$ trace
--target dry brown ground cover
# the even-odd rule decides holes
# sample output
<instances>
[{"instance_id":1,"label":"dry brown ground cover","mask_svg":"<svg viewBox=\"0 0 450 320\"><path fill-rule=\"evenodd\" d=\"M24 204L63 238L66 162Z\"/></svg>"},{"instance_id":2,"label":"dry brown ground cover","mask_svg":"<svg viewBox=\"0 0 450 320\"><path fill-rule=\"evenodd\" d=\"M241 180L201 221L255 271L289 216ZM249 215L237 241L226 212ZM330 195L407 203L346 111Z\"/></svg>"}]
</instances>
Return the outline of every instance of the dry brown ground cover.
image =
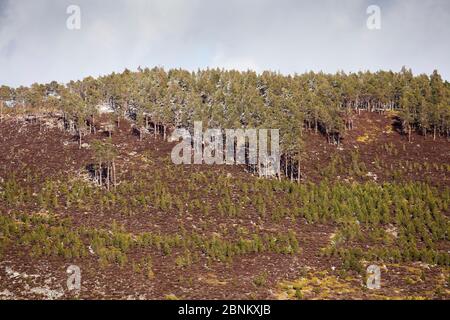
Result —
<instances>
[{"instance_id":1,"label":"dry brown ground cover","mask_svg":"<svg viewBox=\"0 0 450 320\"><path fill-rule=\"evenodd\" d=\"M328 144L322 136L308 133L302 186L288 182L262 181L238 166L174 166L169 159L172 145L150 135L140 142L125 121L113 135L113 143L118 147L117 169L120 184L115 191L108 192L92 183L86 169L93 161L91 142L96 139L106 139L107 135L101 132L85 138L85 148L79 149L76 138L55 128L6 119L0 125L0 299L56 298L209 299L362 299L406 298L449 299L449 233L450 141L414 135L412 144L395 129L395 114L363 113L355 124L355 130L346 132L341 147ZM382 289L370 290L365 287L365 267L374 262L382 268ZM82 273L82 290L77 294L66 289L67 270L68 265L79 265ZM392 252L372 253L373 248L398 248L402 239L416 251L409 257L396 257ZM386 221L372 213L368 204L373 194L374 212L381 212L381 200L390 199ZM346 212L354 200L365 214ZM384 183L390 183L384 190L378 189ZM352 252L359 247L363 252Z\"/></svg>"}]
</instances>

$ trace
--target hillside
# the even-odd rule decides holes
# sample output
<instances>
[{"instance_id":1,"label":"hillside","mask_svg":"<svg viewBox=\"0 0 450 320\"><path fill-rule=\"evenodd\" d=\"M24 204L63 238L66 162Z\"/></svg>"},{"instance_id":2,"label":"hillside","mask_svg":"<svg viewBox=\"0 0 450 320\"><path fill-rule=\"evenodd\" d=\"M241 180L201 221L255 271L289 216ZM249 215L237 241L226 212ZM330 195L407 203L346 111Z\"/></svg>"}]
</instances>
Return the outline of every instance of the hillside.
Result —
<instances>
[{"instance_id":1,"label":"hillside","mask_svg":"<svg viewBox=\"0 0 450 320\"><path fill-rule=\"evenodd\" d=\"M117 150L115 161L118 185L108 190L94 182L89 168L97 162L94 150L95 141L108 141L108 133L99 129L95 134L85 135L80 149L77 136L58 128L50 115L38 122L24 116L6 115L0 125L0 298L11 299L51 298L216 299L360 299L408 298L423 299L450 299L450 260L449 225L450 203L450 141L443 136L424 136L412 131L410 143L398 124L398 113L362 111L354 120L353 129L343 132L339 146L328 143L324 135L306 130L301 183L287 179L260 179L239 166L173 165L169 157L174 145L163 140L162 136L145 134L141 142L128 121L123 118L109 141ZM373 264L381 266L382 287L378 290L368 290L365 285L367 266ZM67 292L67 268L72 264L81 268L82 280L80 292Z\"/></svg>"}]
</instances>

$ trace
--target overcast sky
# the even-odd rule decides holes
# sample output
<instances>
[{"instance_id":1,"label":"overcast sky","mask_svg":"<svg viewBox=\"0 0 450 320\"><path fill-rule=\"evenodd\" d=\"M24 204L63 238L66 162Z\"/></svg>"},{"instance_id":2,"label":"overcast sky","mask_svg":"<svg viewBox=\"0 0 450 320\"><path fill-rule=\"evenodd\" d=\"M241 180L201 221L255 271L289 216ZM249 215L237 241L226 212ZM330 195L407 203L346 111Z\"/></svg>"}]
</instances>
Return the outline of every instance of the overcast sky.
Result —
<instances>
[{"instance_id":1,"label":"overcast sky","mask_svg":"<svg viewBox=\"0 0 450 320\"><path fill-rule=\"evenodd\" d=\"M129 68L161 66L168 68L179 67L191 70L209 67L279 71L283 73L302 73L310 70L327 72L390 69L397 71L404 65L412 68L414 73L430 73L437 68L446 80L450 80L450 0L321 0L311 1L289 0L113 0L0 0L0 83L14 86L56 80L62 82L79 79L89 75L97 76ZM81 8L81 30L70 30L66 27L67 7L73 3ZM368 5L377 4L381 9L381 30L369 30L366 25Z\"/></svg>"}]
</instances>

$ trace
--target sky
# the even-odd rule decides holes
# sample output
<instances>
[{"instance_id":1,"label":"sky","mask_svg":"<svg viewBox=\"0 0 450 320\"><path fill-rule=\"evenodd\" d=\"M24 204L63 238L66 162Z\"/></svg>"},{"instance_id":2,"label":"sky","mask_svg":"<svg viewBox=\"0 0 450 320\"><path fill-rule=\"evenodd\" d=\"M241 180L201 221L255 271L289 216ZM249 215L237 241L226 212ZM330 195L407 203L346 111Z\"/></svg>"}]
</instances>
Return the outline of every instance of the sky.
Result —
<instances>
[{"instance_id":1,"label":"sky","mask_svg":"<svg viewBox=\"0 0 450 320\"><path fill-rule=\"evenodd\" d=\"M0 0L0 83L12 86L29 85L35 82L46 83L54 80L64 82L122 71L126 68L134 70L139 66L151 68L155 66L193 70L216 67L230 69L263 71L268 70L289 74L311 71L335 72L341 70L347 72L387 70L399 71L404 64L416 73L430 73L437 68L444 78L450 81L450 0L318 0L314 1L292 0L38 0ZM380 7L380 29L372 30L367 27L367 9L371 4ZM67 9L72 4L80 7L80 29L70 30L67 26Z\"/></svg>"}]
</instances>

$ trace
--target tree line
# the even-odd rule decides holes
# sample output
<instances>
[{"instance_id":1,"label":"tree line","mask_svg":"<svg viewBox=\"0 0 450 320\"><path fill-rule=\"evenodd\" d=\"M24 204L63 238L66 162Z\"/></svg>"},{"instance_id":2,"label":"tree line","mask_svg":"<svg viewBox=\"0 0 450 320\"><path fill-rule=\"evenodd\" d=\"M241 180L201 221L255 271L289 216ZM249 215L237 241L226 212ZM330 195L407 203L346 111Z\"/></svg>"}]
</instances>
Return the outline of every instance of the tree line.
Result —
<instances>
[{"instance_id":1,"label":"tree line","mask_svg":"<svg viewBox=\"0 0 450 320\"><path fill-rule=\"evenodd\" d=\"M425 135L450 137L450 82L444 81L436 70L430 75L422 74L414 76L411 70L403 67L400 72L388 71L326 74L322 72L288 75L268 71L258 74L253 71L238 72L233 70L209 69L194 72L178 69L166 70L158 67L152 69L148 68L109 74L98 78L88 77L82 80L61 84L54 81L47 84L34 84L29 87L12 88L5 86L0 86L0 120L6 105L43 110L60 110L63 115L65 128L78 134L81 146L82 136L95 131L99 104L106 106L113 112L115 125L120 127L120 119L127 117L133 119L135 128L141 140L145 131L166 137L170 129L181 127L193 128L193 121L202 121L208 128L279 128L283 167L285 175L300 181L305 130L323 134L330 143L339 144L347 130L352 130L354 119L363 111L378 112L397 111L399 126L410 141L413 130Z\"/></svg>"}]
</instances>

